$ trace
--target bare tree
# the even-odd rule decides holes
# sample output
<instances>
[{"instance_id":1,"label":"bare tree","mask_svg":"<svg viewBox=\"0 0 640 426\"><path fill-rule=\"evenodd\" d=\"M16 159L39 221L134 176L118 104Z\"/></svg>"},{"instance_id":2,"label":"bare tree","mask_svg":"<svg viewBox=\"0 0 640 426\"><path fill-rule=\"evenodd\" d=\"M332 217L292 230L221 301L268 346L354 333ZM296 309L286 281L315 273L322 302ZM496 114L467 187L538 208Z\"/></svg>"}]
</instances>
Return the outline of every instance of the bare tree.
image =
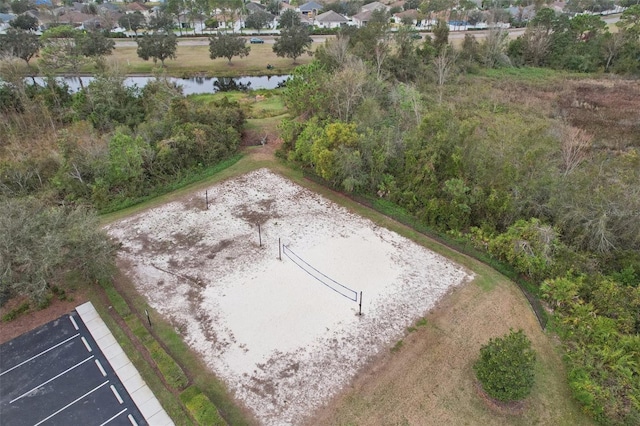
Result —
<instances>
[{"instance_id":1,"label":"bare tree","mask_svg":"<svg viewBox=\"0 0 640 426\"><path fill-rule=\"evenodd\" d=\"M367 81L368 70L366 65L361 59L353 57L348 60L329 83L327 89L332 100L332 108L336 116L344 122L348 122L356 107L364 96L364 87Z\"/></svg>"},{"instance_id":2,"label":"bare tree","mask_svg":"<svg viewBox=\"0 0 640 426\"><path fill-rule=\"evenodd\" d=\"M525 62L535 66L539 66L549 51L551 44L551 33L549 28L542 25L530 27L525 31L523 38L525 52Z\"/></svg>"},{"instance_id":3,"label":"bare tree","mask_svg":"<svg viewBox=\"0 0 640 426\"><path fill-rule=\"evenodd\" d=\"M561 137L561 153L563 176L569 175L582 162L588 157L593 138L594 137L582 129L568 125L564 125L561 130L560 139Z\"/></svg>"},{"instance_id":4,"label":"bare tree","mask_svg":"<svg viewBox=\"0 0 640 426\"><path fill-rule=\"evenodd\" d=\"M439 101L442 102L443 86L448 80L450 76L455 70L456 65L459 54L451 45L440 50L440 53L433 59L434 71L436 75L439 94Z\"/></svg>"},{"instance_id":5,"label":"bare tree","mask_svg":"<svg viewBox=\"0 0 640 426\"><path fill-rule=\"evenodd\" d=\"M325 47L326 54L336 63L338 67L342 67L345 63L350 55L349 51L349 37L344 35L338 34L335 38L331 40L327 40Z\"/></svg>"},{"instance_id":6,"label":"bare tree","mask_svg":"<svg viewBox=\"0 0 640 426\"><path fill-rule=\"evenodd\" d=\"M492 27L489 31L481 46L481 59L484 65L489 68L494 68L506 65L510 65L510 61L508 57L505 53L508 41L508 32L500 27Z\"/></svg>"},{"instance_id":7,"label":"bare tree","mask_svg":"<svg viewBox=\"0 0 640 426\"><path fill-rule=\"evenodd\" d=\"M603 49L605 54L606 60L605 71L608 71L614 60L619 54L626 42L626 38L624 33L608 33L604 35Z\"/></svg>"},{"instance_id":8,"label":"bare tree","mask_svg":"<svg viewBox=\"0 0 640 426\"><path fill-rule=\"evenodd\" d=\"M376 70L376 75L379 80L381 78L382 70L383 65L390 53L389 39L385 33L377 42L374 47L374 55Z\"/></svg>"}]
</instances>

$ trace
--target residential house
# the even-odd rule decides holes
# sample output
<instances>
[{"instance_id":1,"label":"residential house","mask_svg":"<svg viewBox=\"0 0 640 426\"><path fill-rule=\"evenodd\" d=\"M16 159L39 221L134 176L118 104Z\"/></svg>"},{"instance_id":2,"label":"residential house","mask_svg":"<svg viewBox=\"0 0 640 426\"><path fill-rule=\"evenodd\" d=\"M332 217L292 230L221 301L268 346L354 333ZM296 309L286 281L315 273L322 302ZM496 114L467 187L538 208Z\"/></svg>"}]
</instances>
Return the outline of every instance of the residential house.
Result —
<instances>
[{"instance_id":1,"label":"residential house","mask_svg":"<svg viewBox=\"0 0 640 426\"><path fill-rule=\"evenodd\" d=\"M317 16L319 12L321 12L324 6L314 1L310 1L302 5L298 8L298 11L304 16L308 17L313 16Z\"/></svg>"},{"instance_id":2,"label":"residential house","mask_svg":"<svg viewBox=\"0 0 640 426\"><path fill-rule=\"evenodd\" d=\"M125 13L132 13L139 12L148 19L150 16L150 8L149 8L142 4L138 2L132 2L134 3L130 3L125 6Z\"/></svg>"},{"instance_id":3,"label":"residential house","mask_svg":"<svg viewBox=\"0 0 640 426\"><path fill-rule=\"evenodd\" d=\"M418 27L423 27L424 23L423 15L419 11L415 9L410 9L405 11L394 14L392 18L396 24L400 24L404 21L410 20L413 26Z\"/></svg>"},{"instance_id":4,"label":"residential house","mask_svg":"<svg viewBox=\"0 0 640 426\"><path fill-rule=\"evenodd\" d=\"M11 14L0 13L0 33L4 33L10 26L9 22L11 22L16 16L17 15Z\"/></svg>"},{"instance_id":5,"label":"residential house","mask_svg":"<svg viewBox=\"0 0 640 426\"><path fill-rule=\"evenodd\" d=\"M352 21L355 26L359 27L359 28L364 26L370 21L372 13L371 11L362 11L357 14L353 16L352 17Z\"/></svg>"},{"instance_id":6,"label":"residential house","mask_svg":"<svg viewBox=\"0 0 640 426\"><path fill-rule=\"evenodd\" d=\"M244 5L249 13L252 13L260 11L266 11L266 7L258 3L254 2L249 2Z\"/></svg>"},{"instance_id":7,"label":"residential house","mask_svg":"<svg viewBox=\"0 0 640 426\"><path fill-rule=\"evenodd\" d=\"M349 20L345 17L332 10L330 10L315 17L315 25L321 28L338 28L344 26L348 24Z\"/></svg>"}]
</instances>

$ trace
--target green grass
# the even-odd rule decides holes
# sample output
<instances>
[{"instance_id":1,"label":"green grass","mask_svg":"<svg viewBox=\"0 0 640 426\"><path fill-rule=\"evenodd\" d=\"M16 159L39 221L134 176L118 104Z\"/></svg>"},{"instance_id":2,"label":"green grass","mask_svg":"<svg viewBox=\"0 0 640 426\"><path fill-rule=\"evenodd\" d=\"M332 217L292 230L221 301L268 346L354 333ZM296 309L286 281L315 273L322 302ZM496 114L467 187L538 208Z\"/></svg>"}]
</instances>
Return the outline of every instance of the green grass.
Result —
<instances>
[{"instance_id":1,"label":"green grass","mask_svg":"<svg viewBox=\"0 0 640 426\"><path fill-rule=\"evenodd\" d=\"M202 38L190 39L180 38L175 59L166 59L163 71L172 76L180 77L203 76L230 77L264 75L275 75L290 74L299 65L308 63L313 59L308 54L298 58L295 65L291 59L278 57L272 50L273 44L262 44L250 45L251 49L249 55L243 58L234 57L229 65L226 58L210 59L208 45L184 45L190 40L203 40ZM109 63L115 66L127 74L151 74L161 68L161 63L154 64L152 60L144 61L137 56L137 46L118 46L107 59ZM83 72L91 73L95 71L94 66L84 68ZM313 43L312 50L316 48L319 43ZM271 64L273 68L267 70L267 64Z\"/></svg>"},{"instance_id":2,"label":"green grass","mask_svg":"<svg viewBox=\"0 0 640 426\"><path fill-rule=\"evenodd\" d=\"M179 426L194 426L184 409L179 399L170 391L165 387L162 381L155 371L146 361L143 356L135 347L127 335L111 316L110 311L111 306L106 306L99 295L97 287L90 289L89 298L105 323L128 357L136 368L140 373L144 380L174 423Z\"/></svg>"},{"instance_id":3,"label":"green grass","mask_svg":"<svg viewBox=\"0 0 640 426\"><path fill-rule=\"evenodd\" d=\"M207 168L191 171L181 178L169 184L154 189L146 196L133 199L129 198L121 200L116 200L107 207L100 211L102 222L116 220L120 217L124 217L132 211L131 207L137 206L143 208L151 201L163 200L162 196L170 193L174 193L182 189L188 189L201 182L219 173L234 164L242 158L242 154L237 154L217 164Z\"/></svg>"},{"instance_id":4,"label":"green grass","mask_svg":"<svg viewBox=\"0 0 640 426\"><path fill-rule=\"evenodd\" d=\"M226 423L220 416L216 408L206 396L195 386L191 386L183 392L180 396L181 401L183 402L193 417L199 425L226 425Z\"/></svg>"},{"instance_id":5,"label":"green grass","mask_svg":"<svg viewBox=\"0 0 640 426\"><path fill-rule=\"evenodd\" d=\"M30 303L29 301L25 301L2 316L2 321L7 322L12 321L18 317L22 314L26 312L30 309Z\"/></svg>"},{"instance_id":6,"label":"green grass","mask_svg":"<svg viewBox=\"0 0 640 426\"><path fill-rule=\"evenodd\" d=\"M182 369L164 350L157 341L152 341L145 345L149 351L158 368L164 377L168 385L173 389L178 391L184 389L189 384L189 380Z\"/></svg>"}]
</instances>

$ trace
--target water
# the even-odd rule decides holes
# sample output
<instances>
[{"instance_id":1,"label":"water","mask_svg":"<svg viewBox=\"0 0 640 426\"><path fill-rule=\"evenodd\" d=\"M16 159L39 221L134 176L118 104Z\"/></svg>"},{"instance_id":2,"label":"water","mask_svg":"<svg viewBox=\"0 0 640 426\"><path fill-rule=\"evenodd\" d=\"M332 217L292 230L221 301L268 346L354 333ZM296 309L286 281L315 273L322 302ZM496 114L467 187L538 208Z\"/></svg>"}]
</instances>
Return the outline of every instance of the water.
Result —
<instances>
[{"instance_id":1,"label":"water","mask_svg":"<svg viewBox=\"0 0 640 426\"><path fill-rule=\"evenodd\" d=\"M234 78L216 77L173 78L173 76L167 79L183 87L183 95L214 93L220 91L258 89L275 89L280 84L286 81L291 76L287 75L282 75L278 76L250 76ZM135 85L139 88L143 88L149 81L154 79L154 77L144 76L126 77L125 85L130 87ZM59 77L59 80L68 84L71 91L76 93L80 88L80 83L78 77ZM93 79L93 77L80 77L85 88ZM35 80L37 84L43 85L43 79L36 76Z\"/></svg>"}]
</instances>

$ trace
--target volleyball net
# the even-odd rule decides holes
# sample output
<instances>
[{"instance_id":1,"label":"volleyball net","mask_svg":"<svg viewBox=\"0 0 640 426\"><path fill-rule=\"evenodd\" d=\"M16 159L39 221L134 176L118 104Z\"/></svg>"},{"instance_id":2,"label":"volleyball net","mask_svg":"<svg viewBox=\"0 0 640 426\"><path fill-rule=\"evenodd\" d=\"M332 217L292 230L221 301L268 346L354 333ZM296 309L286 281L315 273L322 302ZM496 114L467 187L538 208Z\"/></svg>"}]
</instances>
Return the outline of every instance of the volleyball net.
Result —
<instances>
[{"instance_id":1,"label":"volleyball net","mask_svg":"<svg viewBox=\"0 0 640 426\"><path fill-rule=\"evenodd\" d=\"M358 302L358 292L340 283L329 277L312 266L295 253L286 245L282 244L282 253L288 257L291 261L322 284L342 296L355 302Z\"/></svg>"}]
</instances>

